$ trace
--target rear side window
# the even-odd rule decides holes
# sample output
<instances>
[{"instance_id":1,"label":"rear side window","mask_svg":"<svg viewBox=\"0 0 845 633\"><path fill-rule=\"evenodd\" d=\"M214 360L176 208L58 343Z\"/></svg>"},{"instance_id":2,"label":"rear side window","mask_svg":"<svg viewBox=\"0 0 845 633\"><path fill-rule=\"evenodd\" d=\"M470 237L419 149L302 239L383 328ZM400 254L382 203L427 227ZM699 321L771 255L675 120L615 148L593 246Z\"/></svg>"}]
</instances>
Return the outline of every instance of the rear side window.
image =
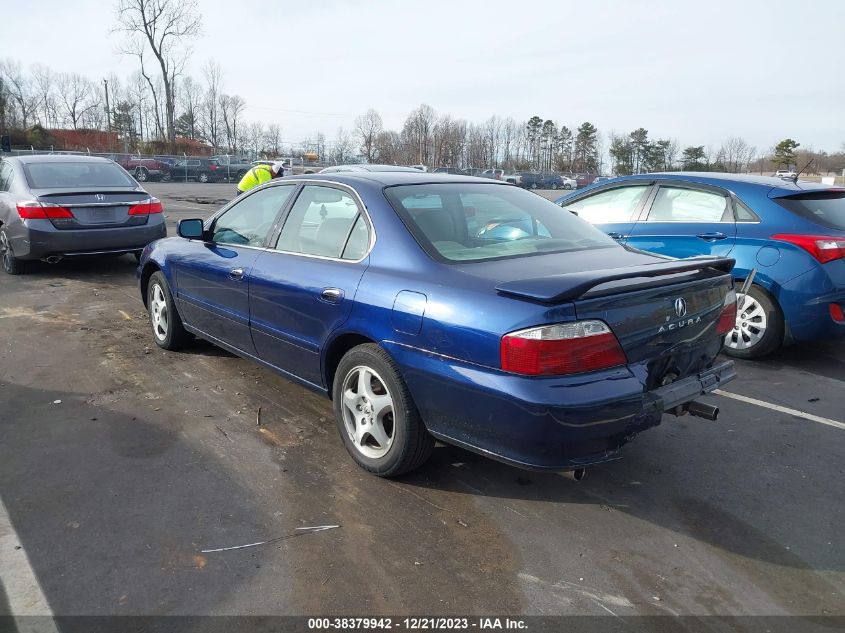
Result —
<instances>
[{"instance_id":1,"label":"rear side window","mask_svg":"<svg viewBox=\"0 0 845 633\"><path fill-rule=\"evenodd\" d=\"M74 189L112 187L136 187L135 182L124 169L113 163L85 162L45 162L25 164L24 168L30 187L34 189L60 188L65 189Z\"/></svg>"},{"instance_id":2,"label":"rear side window","mask_svg":"<svg viewBox=\"0 0 845 633\"><path fill-rule=\"evenodd\" d=\"M650 189L651 184L615 188L578 200L564 206L567 210L574 211L583 219L594 224L617 223L633 221L633 217L644 194Z\"/></svg>"},{"instance_id":3,"label":"rear side window","mask_svg":"<svg viewBox=\"0 0 845 633\"><path fill-rule=\"evenodd\" d=\"M792 212L823 227L839 230L845 230L845 191L824 191L816 193L807 193L789 197L774 199L778 204Z\"/></svg>"},{"instance_id":4,"label":"rear side window","mask_svg":"<svg viewBox=\"0 0 845 633\"><path fill-rule=\"evenodd\" d=\"M358 260L365 254L369 241L369 233L366 223L361 217L359 209L353 197L345 191L329 187L308 185L304 187L288 215L276 245L276 250L325 257Z\"/></svg>"},{"instance_id":5,"label":"rear side window","mask_svg":"<svg viewBox=\"0 0 845 633\"><path fill-rule=\"evenodd\" d=\"M647 222L676 222L709 223L727 221L734 221L729 204L729 198L723 195L707 191L672 187L660 187L649 212Z\"/></svg>"},{"instance_id":6,"label":"rear side window","mask_svg":"<svg viewBox=\"0 0 845 633\"><path fill-rule=\"evenodd\" d=\"M8 191L11 173L11 166L7 163L0 163L0 191Z\"/></svg>"}]
</instances>

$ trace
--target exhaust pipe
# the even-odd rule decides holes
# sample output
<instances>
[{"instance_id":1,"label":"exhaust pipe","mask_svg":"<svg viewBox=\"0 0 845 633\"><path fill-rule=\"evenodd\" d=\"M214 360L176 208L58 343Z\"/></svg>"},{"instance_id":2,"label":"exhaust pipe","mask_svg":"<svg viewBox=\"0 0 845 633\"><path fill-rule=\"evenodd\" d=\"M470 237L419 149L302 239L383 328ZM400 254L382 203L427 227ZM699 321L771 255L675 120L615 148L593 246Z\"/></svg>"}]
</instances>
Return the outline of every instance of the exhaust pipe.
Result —
<instances>
[{"instance_id":1,"label":"exhaust pipe","mask_svg":"<svg viewBox=\"0 0 845 633\"><path fill-rule=\"evenodd\" d=\"M585 477L586 471L584 468L578 468L576 469L562 472L561 474L566 478L576 482L580 482Z\"/></svg>"},{"instance_id":2,"label":"exhaust pipe","mask_svg":"<svg viewBox=\"0 0 845 633\"><path fill-rule=\"evenodd\" d=\"M705 403L695 401L692 401L687 405L687 409L690 415L703 418L712 421L716 421L719 413L719 407Z\"/></svg>"},{"instance_id":3,"label":"exhaust pipe","mask_svg":"<svg viewBox=\"0 0 845 633\"><path fill-rule=\"evenodd\" d=\"M43 261L50 264L55 264L61 261L62 257L57 255L52 255L42 259L42 262Z\"/></svg>"}]
</instances>

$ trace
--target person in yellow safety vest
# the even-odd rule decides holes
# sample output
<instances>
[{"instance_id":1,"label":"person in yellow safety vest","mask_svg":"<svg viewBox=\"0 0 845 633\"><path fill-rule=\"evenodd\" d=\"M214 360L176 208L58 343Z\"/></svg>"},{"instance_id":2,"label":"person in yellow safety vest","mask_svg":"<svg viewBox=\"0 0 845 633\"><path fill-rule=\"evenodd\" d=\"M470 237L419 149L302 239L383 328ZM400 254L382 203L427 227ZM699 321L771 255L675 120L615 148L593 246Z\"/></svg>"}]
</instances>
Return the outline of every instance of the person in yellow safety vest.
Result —
<instances>
[{"instance_id":1,"label":"person in yellow safety vest","mask_svg":"<svg viewBox=\"0 0 845 633\"><path fill-rule=\"evenodd\" d=\"M245 174L239 182L237 188L239 195L274 178L280 177L284 175L284 167L282 162L276 162L271 165L260 164L253 167Z\"/></svg>"}]
</instances>

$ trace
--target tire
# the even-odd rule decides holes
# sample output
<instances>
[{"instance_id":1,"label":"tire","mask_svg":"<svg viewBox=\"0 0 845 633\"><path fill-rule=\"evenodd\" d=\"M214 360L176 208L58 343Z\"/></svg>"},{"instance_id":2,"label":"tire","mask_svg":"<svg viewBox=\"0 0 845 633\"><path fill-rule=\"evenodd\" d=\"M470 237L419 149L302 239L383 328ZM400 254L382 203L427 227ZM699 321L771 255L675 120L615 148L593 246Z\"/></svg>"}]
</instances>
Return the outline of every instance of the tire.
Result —
<instances>
[{"instance_id":1,"label":"tire","mask_svg":"<svg viewBox=\"0 0 845 633\"><path fill-rule=\"evenodd\" d=\"M381 477L394 477L418 468L430 457L435 440L428 432L396 365L386 352L373 343L352 348L341 360L336 370L332 388L335 420L344 445L356 463L364 469Z\"/></svg>"},{"instance_id":2,"label":"tire","mask_svg":"<svg viewBox=\"0 0 845 633\"><path fill-rule=\"evenodd\" d=\"M198 178L198 182L203 183L207 183L209 182L209 178L208 174L203 172L199 174Z\"/></svg>"},{"instance_id":3,"label":"tire","mask_svg":"<svg viewBox=\"0 0 845 633\"><path fill-rule=\"evenodd\" d=\"M161 182L169 182L172 180L172 176L170 172L166 172L162 175L161 180Z\"/></svg>"},{"instance_id":4,"label":"tire","mask_svg":"<svg viewBox=\"0 0 845 633\"><path fill-rule=\"evenodd\" d=\"M158 346L164 349L174 351L185 347L192 339L191 335L185 330L177 310L166 279L161 271L157 271L150 278L147 290L147 302L149 318L154 340Z\"/></svg>"},{"instance_id":5,"label":"tire","mask_svg":"<svg viewBox=\"0 0 845 633\"><path fill-rule=\"evenodd\" d=\"M30 268L30 262L22 260L16 258L7 235L5 229L0 229L0 259L2 259L2 265L5 272L10 275L19 275L28 272Z\"/></svg>"},{"instance_id":6,"label":"tire","mask_svg":"<svg viewBox=\"0 0 845 633\"><path fill-rule=\"evenodd\" d=\"M558 188L558 184L556 183L552 183L551 188L553 190L557 190Z\"/></svg>"},{"instance_id":7,"label":"tire","mask_svg":"<svg viewBox=\"0 0 845 633\"><path fill-rule=\"evenodd\" d=\"M146 182L149 176L148 171L144 168L140 167L136 169L135 178L138 182Z\"/></svg>"},{"instance_id":8,"label":"tire","mask_svg":"<svg viewBox=\"0 0 845 633\"><path fill-rule=\"evenodd\" d=\"M563 186L563 187L565 190L569 190L571 189L571 185L567 183L566 182Z\"/></svg>"},{"instance_id":9,"label":"tire","mask_svg":"<svg viewBox=\"0 0 845 633\"><path fill-rule=\"evenodd\" d=\"M532 190L536 190L538 187L538 186L536 182L532 182L530 186L530 187Z\"/></svg>"},{"instance_id":10,"label":"tire","mask_svg":"<svg viewBox=\"0 0 845 633\"><path fill-rule=\"evenodd\" d=\"M783 344L785 324L783 314L773 297L761 287L753 284L744 300L742 295L738 293L738 306L736 326L725 338L724 352L730 356L743 359L758 358L769 354L780 348Z\"/></svg>"}]
</instances>

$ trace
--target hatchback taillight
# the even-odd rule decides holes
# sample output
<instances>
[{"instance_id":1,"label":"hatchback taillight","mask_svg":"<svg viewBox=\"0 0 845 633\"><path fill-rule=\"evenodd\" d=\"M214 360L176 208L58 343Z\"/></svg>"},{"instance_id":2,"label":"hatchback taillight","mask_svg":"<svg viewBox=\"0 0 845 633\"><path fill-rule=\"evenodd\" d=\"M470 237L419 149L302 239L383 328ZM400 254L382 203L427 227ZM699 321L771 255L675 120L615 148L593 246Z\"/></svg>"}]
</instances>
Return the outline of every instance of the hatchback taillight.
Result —
<instances>
[{"instance_id":1,"label":"hatchback taillight","mask_svg":"<svg viewBox=\"0 0 845 633\"><path fill-rule=\"evenodd\" d=\"M163 212L163 206L160 200L156 198L150 198L150 199L141 203L129 206L128 215L149 215Z\"/></svg>"},{"instance_id":2,"label":"hatchback taillight","mask_svg":"<svg viewBox=\"0 0 845 633\"><path fill-rule=\"evenodd\" d=\"M778 234L772 236L772 239L791 243L807 251L816 259L821 263L825 263L839 259L845 258L845 237L824 236L816 235Z\"/></svg>"},{"instance_id":3,"label":"hatchback taillight","mask_svg":"<svg viewBox=\"0 0 845 633\"><path fill-rule=\"evenodd\" d=\"M21 219L71 219L74 217L70 209L57 205L34 201L23 201L17 203L17 210Z\"/></svg>"},{"instance_id":4,"label":"hatchback taillight","mask_svg":"<svg viewBox=\"0 0 845 633\"><path fill-rule=\"evenodd\" d=\"M626 357L616 337L607 325L601 321L589 320L543 326L522 330L505 335L501 342L501 361L502 369L509 372L526 375L562 375L582 373L624 365Z\"/></svg>"}]
</instances>

